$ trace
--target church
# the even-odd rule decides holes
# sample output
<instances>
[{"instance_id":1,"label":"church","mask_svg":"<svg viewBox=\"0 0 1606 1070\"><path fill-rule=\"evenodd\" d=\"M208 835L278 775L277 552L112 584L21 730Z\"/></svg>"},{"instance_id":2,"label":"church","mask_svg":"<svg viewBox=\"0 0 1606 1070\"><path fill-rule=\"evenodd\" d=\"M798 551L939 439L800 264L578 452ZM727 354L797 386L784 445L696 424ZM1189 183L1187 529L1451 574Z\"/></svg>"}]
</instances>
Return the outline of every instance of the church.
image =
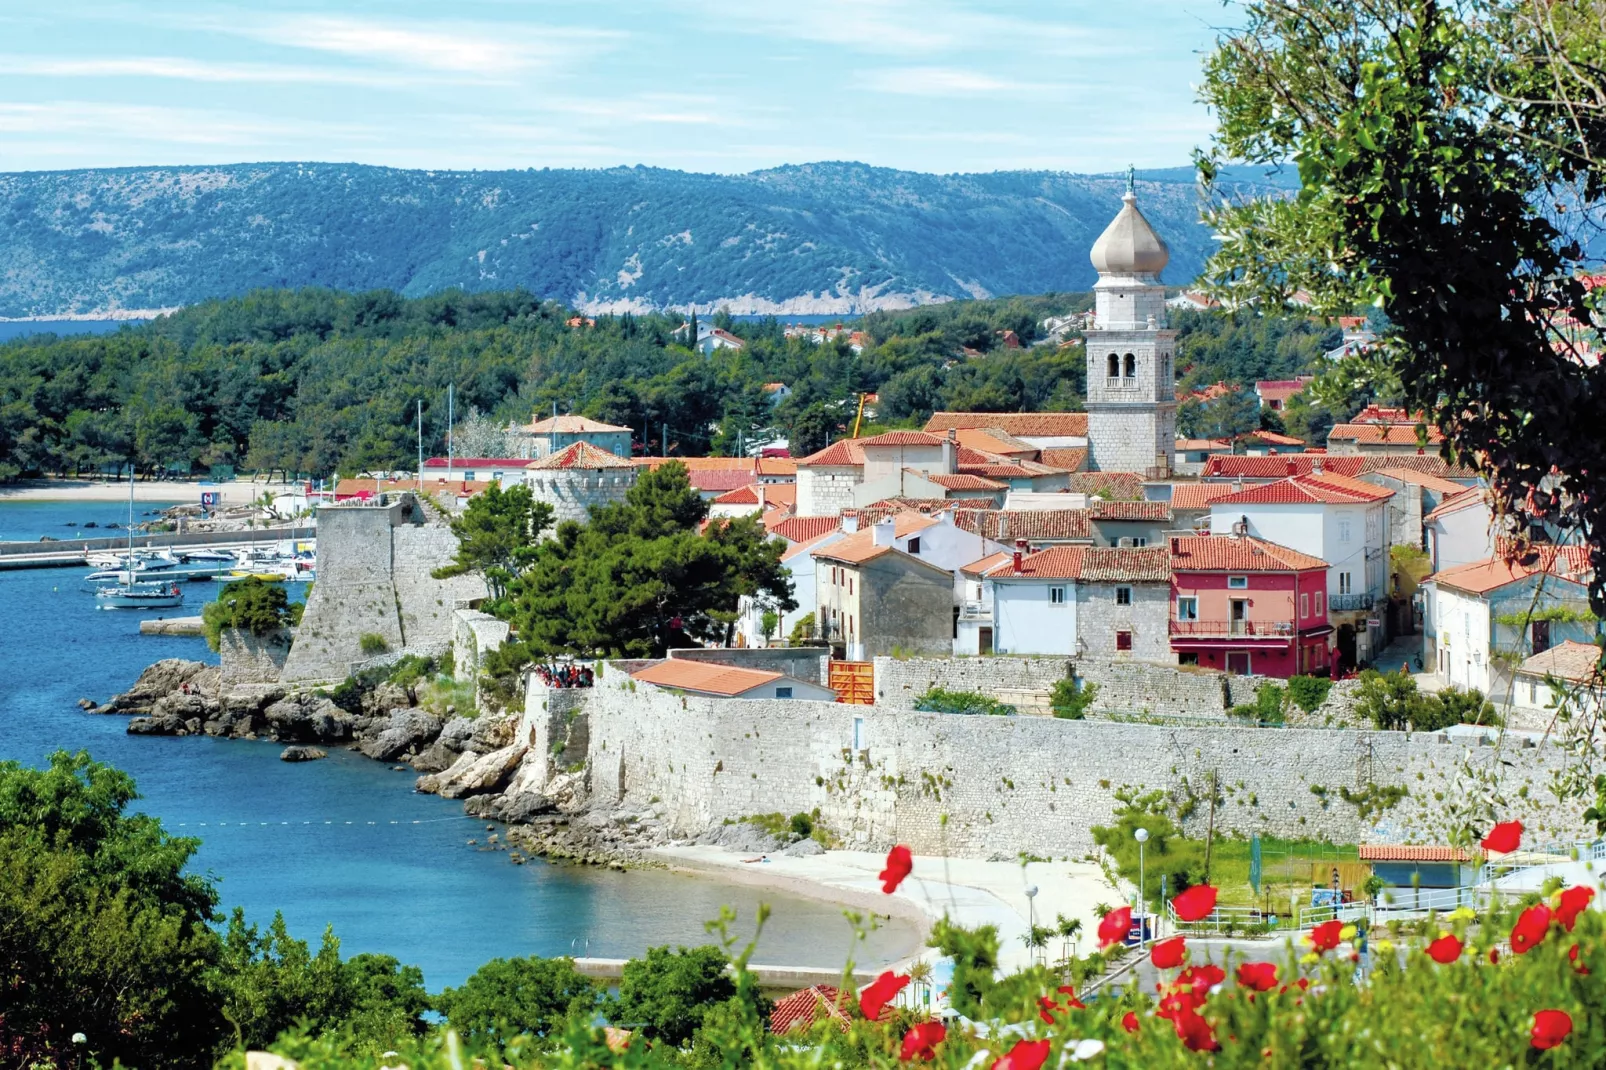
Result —
<instances>
[{"instance_id":1,"label":"church","mask_svg":"<svg viewBox=\"0 0 1606 1070\"><path fill-rule=\"evenodd\" d=\"M1088 414L1089 468L1095 471L1140 473L1153 480L1170 477L1174 466L1176 407L1174 358L1176 332L1167 328L1165 292L1159 275L1169 260L1169 249L1138 209L1130 177L1122 208L1094 244L1089 257L1100 278L1095 287L1095 325L1086 332L1086 410Z\"/></svg>"}]
</instances>

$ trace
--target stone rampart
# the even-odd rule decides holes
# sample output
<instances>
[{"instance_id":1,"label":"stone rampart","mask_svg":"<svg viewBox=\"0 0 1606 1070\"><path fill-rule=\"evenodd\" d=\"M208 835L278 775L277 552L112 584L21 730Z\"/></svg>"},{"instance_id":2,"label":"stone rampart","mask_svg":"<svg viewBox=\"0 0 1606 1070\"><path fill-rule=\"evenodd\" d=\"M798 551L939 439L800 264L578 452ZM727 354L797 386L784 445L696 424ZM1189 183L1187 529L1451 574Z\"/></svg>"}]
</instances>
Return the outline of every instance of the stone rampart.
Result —
<instances>
[{"instance_id":1,"label":"stone rampart","mask_svg":"<svg viewBox=\"0 0 1606 1070\"><path fill-rule=\"evenodd\" d=\"M220 671L221 688L226 691L240 685L270 685L279 681L290 646L290 634L282 630L261 636L237 629L225 629L219 637Z\"/></svg>"},{"instance_id":2,"label":"stone rampart","mask_svg":"<svg viewBox=\"0 0 1606 1070\"><path fill-rule=\"evenodd\" d=\"M1090 710L1091 715L1144 715L1194 717L1222 717L1228 708L1224 683L1228 678L1221 673L1181 671L1175 667L1139 661L1081 658L1074 664L1079 678L1098 685L1099 689Z\"/></svg>"},{"instance_id":3,"label":"stone rampart","mask_svg":"<svg viewBox=\"0 0 1606 1070\"><path fill-rule=\"evenodd\" d=\"M1057 681L1070 675L1072 660L1065 657L996 657L910 658L878 657L873 660L876 704L897 708L912 709L916 700L927 691L936 688L954 691L989 693L1002 689L1016 691L1049 691Z\"/></svg>"},{"instance_id":4,"label":"stone rampart","mask_svg":"<svg viewBox=\"0 0 1606 1070\"><path fill-rule=\"evenodd\" d=\"M527 681L525 709L517 729L516 741L529 747L526 767L538 760L535 756L545 756L540 771L527 785L531 790L542 791L552 776L580 765L587 760L589 741L587 707L592 688L552 688L545 685L538 676L531 674Z\"/></svg>"},{"instance_id":5,"label":"stone rampart","mask_svg":"<svg viewBox=\"0 0 1606 1070\"><path fill-rule=\"evenodd\" d=\"M777 672L808 682L828 686L828 662L831 651L826 647L792 647L788 648L695 648L670 650L669 659L707 662L763 671Z\"/></svg>"},{"instance_id":6,"label":"stone rampart","mask_svg":"<svg viewBox=\"0 0 1606 1070\"><path fill-rule=\"evenodd\" d=\"M1090 715L1224 716L1228 708L1223 673L1180 671L1176 667L1141 661L1086 658L996 656L898 659L884 656L874 659L876 700L881 705L911 710L917 698L931 688L984 693L1033 711L1047 708L1047 694L1058 681L1072 674L1099 687ZM1259 679L1248 685L1250 696Z\"/></svg>"},{"instance_id":7,"label":"stone rampart","mask_svg":"<svg viewBox=\"0 0 1606 1070\"><path fill-rule=\"evenodd\" d=\"M453 676L459 680L477 680L481 663L486 655L500 648L510 632L509 624L481 611L469 609L458 609L453 614L452 648L453 656Z\"/></svg>"}]
</instances>

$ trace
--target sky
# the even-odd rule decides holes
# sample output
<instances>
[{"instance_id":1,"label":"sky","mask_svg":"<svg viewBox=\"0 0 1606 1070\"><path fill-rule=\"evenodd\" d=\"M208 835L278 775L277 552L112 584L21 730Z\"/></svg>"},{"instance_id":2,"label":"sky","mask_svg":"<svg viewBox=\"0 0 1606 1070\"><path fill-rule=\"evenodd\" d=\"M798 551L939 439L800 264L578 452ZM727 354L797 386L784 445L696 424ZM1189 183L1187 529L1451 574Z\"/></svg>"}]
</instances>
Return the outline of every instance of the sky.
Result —
<instances>
[{"instance_id":1,"label":"sky","mask_svg":"<svg viewBox=\"0 0 1606 1070\"><path fill-rule=\"evenodd\" d=\"M0 171L295 160L354 162L424 169L651 166L725 174L824 159L941 173L1027 169L1097 172L1183 165L1210 134L1210 116L1195 99L1201 60L1229 15L1218 0L438 0L232 3L219 0L0 0Z\"/></svg>"}]
</instances>

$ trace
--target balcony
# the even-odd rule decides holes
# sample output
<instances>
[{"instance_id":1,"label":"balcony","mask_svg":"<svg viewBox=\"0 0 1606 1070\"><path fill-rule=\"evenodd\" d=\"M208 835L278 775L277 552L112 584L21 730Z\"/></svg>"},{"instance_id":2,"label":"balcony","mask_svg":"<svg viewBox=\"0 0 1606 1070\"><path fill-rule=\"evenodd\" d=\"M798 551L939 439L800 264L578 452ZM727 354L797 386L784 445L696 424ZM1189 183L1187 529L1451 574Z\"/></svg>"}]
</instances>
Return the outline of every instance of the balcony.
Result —
<instances>
[{"instance_id":1,"label":"balcony","mask_svg":"<svg viewBox=\"0 0 1606 1070\"><path fill-rule=\"evenodd\" d=\"M1332 612L1345 612L1369 610L1374 606L1375 596L1371 593L1357 593L1353 594L1339 594L1331 595L1329 599L1329 607Z\"/></svg>"},{"instance_id":2,"label":"balcony","mask_svg":"<svg viewBox=\"0 0 1606 1070\"><path fill-rule=\"evenodd\" d=\"M993 615L992 607L981 602L967 601L960 606L959 621L991 623Z\"/></svg>"},{"instance_id":3,"label":"balcony","mask_svg":"<svg viewBox=\"0 0 1606 1070\"><path fill-rule=\"evenodd\" d=\"M1213 620L1173 620L1169 622L1171 638L1178 639L1290 639L1296 634L1295 622L1291 621L1235 621Z\"/></svg>"}]
</instances>

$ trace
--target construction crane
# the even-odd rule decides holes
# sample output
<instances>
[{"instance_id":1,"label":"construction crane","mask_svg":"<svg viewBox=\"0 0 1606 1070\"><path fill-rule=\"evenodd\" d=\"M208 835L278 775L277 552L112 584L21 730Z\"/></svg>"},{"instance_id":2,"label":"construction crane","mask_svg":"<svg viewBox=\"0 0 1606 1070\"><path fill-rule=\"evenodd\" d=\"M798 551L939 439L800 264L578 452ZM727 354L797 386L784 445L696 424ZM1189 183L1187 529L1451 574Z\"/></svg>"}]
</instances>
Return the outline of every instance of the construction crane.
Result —
<instances>
[{"instance_id":1,"label":"construction crane","mask_svg":"<svg viewBox=\"0 0 1606 1070\"><path fill-rule=\"evenodd\" d=\"M857 411L853 432L851 437L857 439L860 433L860 429L863 417L865 402L867 394L862 392L859 395Z\"/></svg>"}]
</instances>

